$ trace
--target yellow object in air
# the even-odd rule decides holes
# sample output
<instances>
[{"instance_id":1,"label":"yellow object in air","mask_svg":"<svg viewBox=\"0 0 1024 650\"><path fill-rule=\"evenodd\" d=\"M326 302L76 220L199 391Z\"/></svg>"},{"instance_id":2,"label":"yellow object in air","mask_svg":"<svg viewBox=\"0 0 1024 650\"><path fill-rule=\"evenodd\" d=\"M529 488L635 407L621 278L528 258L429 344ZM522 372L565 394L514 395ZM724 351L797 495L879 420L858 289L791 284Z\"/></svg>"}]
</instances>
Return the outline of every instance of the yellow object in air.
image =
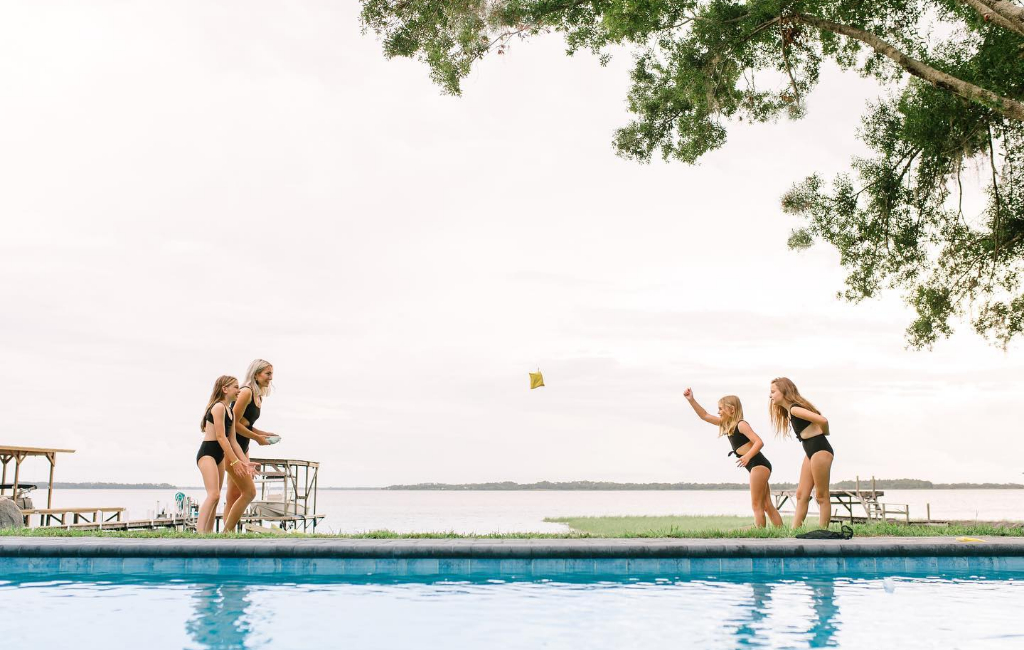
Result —
<instances>
[{"instance_id":1,"label":"yellow object in air","mask_svg":"<svg viewBox=\"0 0 1024 650\"><path fill-rule=\"evenodd\" d=\"M978 543L984 543L987 541L982 539L971 537L958 537L955 539L959 542Z\"/></svg>"},{"instance_id":2,"label":"yellow object in air","mask_svg":"<svg viewBox=\"0 0 1024 650\"><path fill-rule=\"evenodd\" d=\"M529 373L530 379L530 386L531 390L540 387L544 387L543 377L539 369L535 373L533 372Z\"/></svg>"}]
</instances>

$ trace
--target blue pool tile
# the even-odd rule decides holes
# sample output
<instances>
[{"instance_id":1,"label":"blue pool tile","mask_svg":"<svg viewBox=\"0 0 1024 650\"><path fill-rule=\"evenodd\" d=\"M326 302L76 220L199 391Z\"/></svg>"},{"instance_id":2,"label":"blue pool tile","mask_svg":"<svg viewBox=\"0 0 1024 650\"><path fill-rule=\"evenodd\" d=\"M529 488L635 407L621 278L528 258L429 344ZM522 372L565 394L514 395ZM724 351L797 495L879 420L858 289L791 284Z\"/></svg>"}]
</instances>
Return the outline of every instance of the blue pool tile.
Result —
<instances>
[{"instance_id":1,"label":"blue pool tile","mask_svg":"<svg viewBox=\"0 0 1024 650\"><path fill-rule=\"evenodd\" d=\"M326 559L320 559L315 561L315 570L318 575L331 575L330 571L336 571L343 568L343 574L352 576L359 575L366 575L375 573L376 569L376 563L374 559L358 558L352 559L344 559L342 567L331 567L340 560Z\"/></svg>"},{"instance_id":2,"label":"blue pool tile","mask_svg":"<svg viewBox=\"0 0 1024 650\"><path fill-rule=\"evenodd\" d=\"M877 573L877 568L876 557L847 557L845 560L845 569L847 573Z\"/></svg>"},{"instance_id":3,"label":"blue pool tile","mask_svg":"<svg viewBox=\"0 0 1024 650\"><path fill-rule=\"evenodd\" d=\"M149 574L153 573L154 558L142 557L127 557L122 560L123 566L122 571L127 574Z\"/></svg>"},{"instance_id":4,"label":"blue pool tile","mask_svg":"<svg viewBox=\"0 0 1024 650\"><path fill-rule=\"evenodd\" d=\"M92 559L84 557L63 557L59 559L59 572L62 574L86 574L91 572L92 568Z\"/></svg>"},{"instance_id":5,"label":"blue pool tile","mask_svg":"<svg viewBox=\"0 0 1024 650\"><path fill-rule=\"evenodd\" d=\"M280 558L278 567L279 575L300 577L308 574L310 558Z\"/></svg>"},{"instance_id":6,"label":"blue pool tile","mask_svg":"<svg viewBox=\"0 0 1024 650\"><path fill-rule=\"evenodd\" d=\"M532 561L532 571L533 575L551 576L566 574L566 560L558 558L537 558Z\"/></svg>"},{"instance_id":7,"label":"blue pool tile","mask_svg":"<svg viewBox=\"0 0 1024 650\"><path fill-rule=\"evenodd\" d=\"M940 572L946 572L969 571L970 567L969 559L966 557L936 557L937 565L937 570Z\"/></svg>"},{"instance_id":8,"label":"blue pool tile","mask_svg":"<svg viewBox=\"0 0 1024 650\"><path fill-rule=\"evenodd\" d=\"M402 575L413 576L417 576L436 575L440 573L438 560L431 558L416 558L400 561L400 569L404 571Z\"/></svg>"},{"instance_id":9,"label":"blue pool tile","mask_svg":"<svg viewBox=\"0 0 1024 650\"><path fill-rule=\"evenodd\" d=\"M658 575L662 570L656 558L630 558L630 575Z\"/></svg>"},{"instance_id":10,"label":"blue pool tile","mask_svg":"<svg viewBox=\"0 0 1024 650\"><path fill-rule=\"evenodd\" d=\"M750 573L754 570L752 558L746 558L735 557L731 558L721 558L721 569L722 573Z\"/></svg>"},{"instance_id":11,"label":"blue pool tile","mask_svg":"<svg viewBox=\"0 0 1024 650\"><path fill-rule=\"evenodd\" d=\"M475 576L484 576L493 577L498 571L500 564L500 560L489 558L472 558L470 561L470 575Z\"/></svg>"},{"instance_id":12,"label":"blue pool tile","mask_svg":"<svg viewBox=\"0 0 1024 650\"><path fill-rule=\"evenodd\" d=\"M470 575L470 560L462 558L449 558L447 559L442 559L438 561L439 573L444 576L465 577Z\"/></svg>"},{"instance_id":13,"label":"blue pool tile","mask_svg":"<svg viewBox=\"0 0 1024 650\"><path fill-rule=\"evenodd\" d=\"M783 558L783 572L788 575L797 574L808 574L813 573L815 569L814 558L804 557L794 557L790 558Z\"/></svg>"},{"instance_id":14,"label":"blue pool tile","mask_svg":"<svg viewBox=\"0 0 1024 650\"><path fill-rule=\"evenodd\" d=\"M595 570L597 574L611 576L625 576L629 574L629 561L624 558L598 558L595 563Z\"/></svg>"},{"instance_id":15,"label":"blue pool tile","mask_svg":"<svg viewBox=\"0 0 1024 650\"><path fill-rule=\"evenodd\" d=\"M783 572L783 562L782 558L774 557L766 558L754 558L752 564L752 570L754 573L768 575L781 575Z\"/></svg>"},{"instance_id":16,"label":"blue pool tile","mask_svg":"<svg viewBox=\"0 0 1024 650\"><path fill-rule=\"evenodd\" d=\"M397 559L389 558L379 558L375 560L374 573L389 575L398 575L399 562Z\"/></svg>"},{"instance_id":17,"label":"blue pool tile","mask_svg":"<svg viewBox=\"0 0 1024 650\"><path fill-rule=\"evenodd\" d=\"M939 573L937 557L905 557L907 571L913 573Z\"/></svg>"},{"instance_id":18,"label":"blue pool tile","mask_svg":"<svg viewBox=\"0 0 1024 650\"><path fill-rule=\"evenodd\" d=\"M566 572L578 575L593 575L596 571L596 563L594 558L570 558L565 560L565 568Z\"/></svg>"},{"instance_id":19,"label":"blue pool tile","mask_svg":"<svg viewBox=\"0 0 1024 650\"><path fill-rule=\"evenodd\" d=\"M997 558L989 557L968 557L971 572L977 574L984 574L993 572L999 569L998 565Z\"/></svg>"},{"instance_id":20,"label":"blue pool tile","mask_svg":"<svg viewBox=\"0 0 1024 650\"><path fill-rule=\"evenodd\" d=\"M1024 572L1024 557L1016 556L1002 556L997 558L997 565L999 570L1003 571Z\"/></svg>"},{"instance_id":21,"label":"blue pool tile","mask_svg":"<svg viewBox=\"0 0 1024 650\"><path fill-rule=\"evenodd\" d=\"M835 576L846 572L844 558L838 557L814 557L814 571L820 573L827 573Z\"/></svg>"},{"instance_id":22,"label":"blue pool tile","mask_svg":"<svg viewBox=\"0 0 1024 650\"><path fill-rule=\"evenodd\" d=\"M903 573L907 571L906 561L906 557L876 557L876 570L880 573Z\"/></svg>"},{"instance_id":23,"label":"blue pool tile","mask_svg":"<svg viewBox=\"0 0 1024 650\"><path fill-rule=\"evenodd\" d=\"M690 558L689 567L689 575L693 577L714 576L720 574L722 570L722 558Z\"/></svg>"},{"instance_id":24,"label":"blue pool tile","mask_svg":"<svg viewBox=\"0 0 1024 650\"><path fill-rule=\"evenodd\" d=\"M92 563L92 573L98 575L119 575L124 573L123 562L125 561L121 558L115 558L103 557L101 558L93 558Z\"/></svg>"},{"instance_id":25,"label":"blue pool tile","mask_svg":"<svg viewBox=\"0 0 1024 650\"><path fill-rule=\"evenodd\" d=\"M275 558L252 558L248 560L247 574L252 576L275 575L279 573L281 568L280 560Z\"/></svg>"},{"instance_id":26,"label":"blue pool tile","mask_svg":"<svg viewBox=\"0 0 1024 650\"><path fill-rule=\"evenodd\" d=\"M217 558L210 558L205 557L201 558L188 558L186 562L186 571L189 574L204 575L211 575L218 574L221 569L220 560Z\"/></svg>"},{"instance_id":27,"label":"blue pool tile","mask_svg":"<svg viewBox=\"0 0 1024 650\"><path fill-rule=\"evenodd\" d=\"M521 559L507 559L499 561L499 571L501 576L519 576L519 577L531 575L532 571L531 564L531 560Z\"/></svg>"}]
</instances>

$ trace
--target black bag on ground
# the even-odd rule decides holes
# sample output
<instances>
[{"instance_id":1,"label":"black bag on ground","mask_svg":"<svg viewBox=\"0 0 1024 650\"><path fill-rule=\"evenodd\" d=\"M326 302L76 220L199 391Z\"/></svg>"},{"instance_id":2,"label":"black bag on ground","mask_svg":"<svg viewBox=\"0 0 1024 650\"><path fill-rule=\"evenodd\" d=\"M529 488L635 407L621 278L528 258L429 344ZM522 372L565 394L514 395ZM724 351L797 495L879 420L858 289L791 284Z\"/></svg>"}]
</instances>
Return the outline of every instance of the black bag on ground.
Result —
<instances>
[{"instance_id":1,"label":"black bag on ground","mask_svg":"<svg viewBox=\"0 0 1024 650\"><path fill-rule=\"evenodd\" d=\"M841 533L826 529L818 529L796 535L796 538L803 539L833 539L848 540L853 537L853 529L846 525L841 525Z\"/></svg>"}]
</instances>

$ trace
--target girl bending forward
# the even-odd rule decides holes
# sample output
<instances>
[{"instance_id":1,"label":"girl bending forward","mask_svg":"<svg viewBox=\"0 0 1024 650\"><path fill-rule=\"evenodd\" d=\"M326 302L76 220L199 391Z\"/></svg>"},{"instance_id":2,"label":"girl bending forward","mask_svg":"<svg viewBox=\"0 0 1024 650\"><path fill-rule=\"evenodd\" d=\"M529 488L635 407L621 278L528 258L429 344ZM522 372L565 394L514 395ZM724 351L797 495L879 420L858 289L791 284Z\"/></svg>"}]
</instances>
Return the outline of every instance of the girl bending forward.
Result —
<instances>
[{"instance_id":1,"label":"girl bending forward","mask_svg":"<svg viewBox=\"0 0 1024 650\"><path fill-rule=\"evenodd\" d=\"M766 527L766 516L776 526L783 526L782 520L771 499L769 480L772 468L771 464L761 451L764 443L743 418L741 402L737 396L725 396L718 401L718 416L709 414L703 407L696 402L691 389L687 388L683 394L697 415L703 420L719 427L719 435L728 437L732 450L728 455L737 455L737 466L744 467L750 474L751 503L756 527Z\"/></svg>"}]
</instances>

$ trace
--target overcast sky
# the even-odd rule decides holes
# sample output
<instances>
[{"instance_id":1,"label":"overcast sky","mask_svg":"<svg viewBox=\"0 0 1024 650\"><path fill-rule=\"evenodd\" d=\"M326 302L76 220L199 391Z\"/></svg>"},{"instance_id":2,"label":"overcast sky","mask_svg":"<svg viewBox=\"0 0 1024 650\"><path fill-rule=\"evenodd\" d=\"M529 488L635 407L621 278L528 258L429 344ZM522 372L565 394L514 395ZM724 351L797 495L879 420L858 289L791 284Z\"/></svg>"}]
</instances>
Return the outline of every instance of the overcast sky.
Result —
<instances>
[{"instance_id":1,"label":"overcast sky","mask_svg":"<svg viewBox=\"0 0 1024 650\"><path fill-rule=\"evenodd\" d=\"M0 443L74 448L57 466L57 480L197 484L198 421L216 376L241 375L254 356L272 361L277 379L258 426L284 436L273 455L321 461L320 485L348 486L513 480L747 481L713 427L697 420L681 395L687 385L709 410L724 393L741 396L751 425L765 438L776 481L796 481L803 452L795 441L773 439L766 409L769 379L786 374L831 419L835 477L911 477L942 481L1020 481L1023 348L995 349L964 326L930 352L906 351L903 331L913 316L895 294L856 306L835 300L843 278L834 249L788 252L784 242L798 220L781 212L778 199L791 184L816 171L831 177L862 151L854 133L875 85L850 74L827 69L802 121L731 129L727 145L694 166L658 163L644 166L615 157L610 143L614 129L625 124L629 57L620 55L605 69L588 53L567 58L557 36L521 43L477 66L461 98L443 97L420 62L384 59L375 36L360 34L357 2L4 2L0 47ZM548 386L530 392L527 373L539 366ZM45 460L23 466L30 479L46 476Z\"/></svg>"}]
</instances>

